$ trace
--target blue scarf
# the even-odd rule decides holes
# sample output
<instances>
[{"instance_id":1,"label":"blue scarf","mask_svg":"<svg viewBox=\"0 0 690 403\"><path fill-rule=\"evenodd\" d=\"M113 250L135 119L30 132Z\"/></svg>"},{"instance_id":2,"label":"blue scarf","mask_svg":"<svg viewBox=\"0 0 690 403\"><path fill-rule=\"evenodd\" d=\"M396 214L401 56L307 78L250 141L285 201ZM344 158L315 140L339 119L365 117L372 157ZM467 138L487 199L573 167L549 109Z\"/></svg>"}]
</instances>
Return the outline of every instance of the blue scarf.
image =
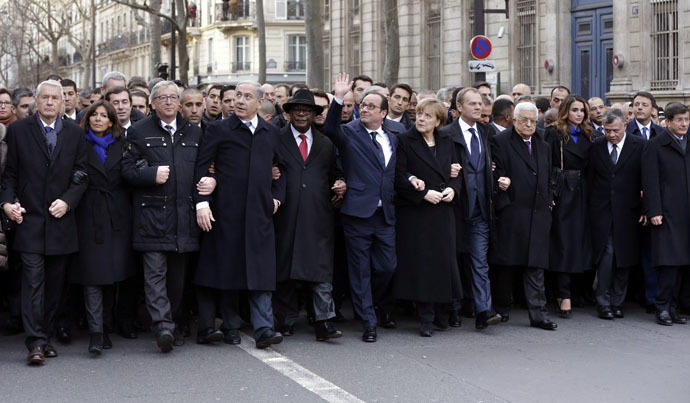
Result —
<instances>
[{"instance_id":1,"label":"blue scarf","mask_svg":"<svg viewBox=\"0 0 690 403\"><path fill-rule=\"evenodd\" d=\"M112 135L112 133L108 133L102 137L98 137L90 128L85 136L87 141L89 141L93 146L94 150L97 154L101 160L102 164L105 164L108 146L114 142L115 140Z\"/></svg>"},{"instance_id":2,"label":"blue scarf","mask_svg":"<svg viewBox=\"0 0 690 403\"><path fill-rule=\"evenodd\" d=\"M574 126L570 125L570 136L577 145L579 138L579 137L581 130L579 124L576 129Z\"/></svg>"}]
</instances>

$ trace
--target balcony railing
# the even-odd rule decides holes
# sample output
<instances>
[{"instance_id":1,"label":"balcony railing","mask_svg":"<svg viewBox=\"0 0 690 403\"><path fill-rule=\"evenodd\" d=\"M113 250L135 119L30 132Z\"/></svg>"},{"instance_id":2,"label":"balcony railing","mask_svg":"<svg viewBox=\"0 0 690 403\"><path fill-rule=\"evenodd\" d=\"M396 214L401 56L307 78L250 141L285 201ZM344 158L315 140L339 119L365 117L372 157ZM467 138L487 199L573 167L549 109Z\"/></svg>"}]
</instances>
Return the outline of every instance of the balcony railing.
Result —
<instances>
[{"instance_id":1,"label":"balcony railing","mask_svg":"<svg viewBox=\"0 0 690 403\"><path fill-rule=\"evenodd\" d=\"M229 1L222 2L215 4L214 22L240 21L247 20L253 20L255 14L253 9L249 0L241 1L241 0L231 4Z\"/></svg>"},{"instance_id":2,"label":"balcony railing","mask_svg":"<svg viewBox=\"0 0 690 403\"><path fill-rule=\"evenodd\" d=\"M130 47L145 42L144 40L145 36L143 30L139 32L128 32L122 33L111 38L105 41L98 44L98 54L101 55L111 52Z\"/></svg>"},{"instance_id":3,"label":"balcony railing","mask_svg":"<svg viewBox=\"0 0 690 403\"><path fill-rule=\"evenodd\" d=\"M286 61L285 63L285 67L286 71L302 71L306 70L306 62L304 61Z\"/></svg>"},{"instance_id":4,"label":"balcony railing","mask_svg":"<svg viewBox=\"0 0 690 403\"><path fill-rule=\"evenodd\" d=\"M232 71L233 73L238 72L250 71L251 67L251 63L249 62L235 62L233 63L232 64Z\"/></svg>"}]
</instances>

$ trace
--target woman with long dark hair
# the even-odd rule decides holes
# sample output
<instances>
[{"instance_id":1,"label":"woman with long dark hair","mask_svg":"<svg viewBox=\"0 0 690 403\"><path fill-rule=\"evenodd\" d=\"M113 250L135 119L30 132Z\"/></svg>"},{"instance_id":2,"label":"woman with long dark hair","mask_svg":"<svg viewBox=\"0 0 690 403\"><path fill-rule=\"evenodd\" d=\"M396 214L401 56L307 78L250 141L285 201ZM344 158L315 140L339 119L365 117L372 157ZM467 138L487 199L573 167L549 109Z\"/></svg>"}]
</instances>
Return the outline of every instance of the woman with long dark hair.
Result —
<instances>
[{"instance_id":1,"label":"woman with long dark hair","mask_svg":"<svg viewBox=\"0 0 690 403\"><path fill-rule=\"evenodd\" d=\"M111 324L111 314L114 301L114 285L132 275L134 266L132 257L131 236L131 204L130 193L120 174L120 164L124 150L121 124L112 105L108 102L98 101L89 107L81 123L85 131L85 137L90 146L87 168L89 185L76 211L79 242L79 250L78 267L71 280L84 286L84 294L86 313L90 336L88 351L93 354L100 355L103 349L111 348L112 344L108 336L104 331L104 323Z\"/></svg>"},{"instance_id":2,"label":"woman with long dark hair","mask_svg":"<svg viewBox=\"0 0 690 403\"><path fill-rule=\"evenodd\" d=\"M589 150L592 143L592 129L588 121L588 104L580 95L569 95L560 105L557 122L554 126L547 128L545 138L551 144L552 163L557 173L553 176L556 180L550 243L549 270L556 273L556 292L559 317L569 318L572 312L571 299L571 274L582 273L591 266L591 247L588 228L586 173L589 159Z\"/></svg>"}]
</instances>

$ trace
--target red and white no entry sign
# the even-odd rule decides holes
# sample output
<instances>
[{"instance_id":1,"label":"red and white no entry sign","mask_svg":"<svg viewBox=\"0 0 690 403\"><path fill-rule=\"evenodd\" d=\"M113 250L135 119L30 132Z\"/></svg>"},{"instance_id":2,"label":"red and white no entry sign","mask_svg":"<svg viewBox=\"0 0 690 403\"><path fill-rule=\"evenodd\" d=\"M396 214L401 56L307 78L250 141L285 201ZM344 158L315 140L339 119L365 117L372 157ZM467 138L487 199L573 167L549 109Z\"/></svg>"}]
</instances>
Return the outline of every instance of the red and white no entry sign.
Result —
<instances>
[{"instance_id":1,"label":"red and white no entry sign","mask_svg":"<svg viewBox=\"0 0 690 403\"><path fill-rule=\"evenodd\" d=\"M491 42L487 37L482 35L479 35L472 38L470 44L471 52L474 58L479 59L485 59L489 57L492 50L492 46Z\"/></svg>"}]
</instances>

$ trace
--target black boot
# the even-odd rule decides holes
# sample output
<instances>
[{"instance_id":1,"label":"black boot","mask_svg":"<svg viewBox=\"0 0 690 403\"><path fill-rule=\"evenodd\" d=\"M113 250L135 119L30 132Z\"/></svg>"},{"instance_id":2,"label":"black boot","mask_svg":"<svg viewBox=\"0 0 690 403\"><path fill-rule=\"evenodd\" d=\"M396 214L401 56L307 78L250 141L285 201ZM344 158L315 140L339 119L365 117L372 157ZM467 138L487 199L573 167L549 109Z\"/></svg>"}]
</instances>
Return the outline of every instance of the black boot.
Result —
<instances>
[{"instance_id":1,"label":"black boot","mask_svg":"<svg viewBox=\"0 0 690 403\"><path fill-rule=\"evenodd\" d=\"M103 346L103 333L90 333L90 341L89 345L88 350L91 354L98 355L102 354Z\"/></svg>"}]
</instances>

